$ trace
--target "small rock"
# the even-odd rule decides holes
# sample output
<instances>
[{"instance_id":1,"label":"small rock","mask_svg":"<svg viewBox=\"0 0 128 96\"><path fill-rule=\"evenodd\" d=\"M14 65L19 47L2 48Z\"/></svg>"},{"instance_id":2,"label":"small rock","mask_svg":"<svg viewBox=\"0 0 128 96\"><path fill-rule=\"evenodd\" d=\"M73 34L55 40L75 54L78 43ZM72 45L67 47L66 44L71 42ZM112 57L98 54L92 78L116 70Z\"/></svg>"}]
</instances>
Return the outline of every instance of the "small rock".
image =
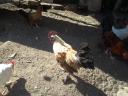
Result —
<instances>
[{"instance_id":1,"label":"small rock","mask_svg":"<svg viewBox=\"0 0 128 96\"><path fill-rule=\"evenodd\" d=\"M51 89L47 87L43 88L47 91L49 91Z\"/></svg>"},{"instance_id":2,"label":"small rock","mask_svg":"<svg viewBox=\"0 0 128 96\"><path fill-rule=\"evenodd\" d=\"M11 58L15 58L16 54L17 53L14 53L9 56L7 57Z\"/></svg>"},{"instance_id":3,"label":"small rock","mask_svg":"<svg viewBox=\"0 0 128 96\"><path fill-rule=\"evenodd\" d=\"M36 35L35 39L38 40L39 39Z\"/></svg>"},{"instance_id":4,"label":"small rock","mask_svg":"<svg viewBox=\"0 0 128 96\"><path fill-rule=\"evenodd\" d=\"M115 80L114 79L113 84L117 84L117 81Z\"/></svg>"},{"instance_id":5,"label":"small rock","mask_svg":"<svg viewBox=\"0 0 128 96\"><path fill-rule=\"evenodd\" d=\"M35 85L34 89L38 89L37 85L36 87Z\"/></svg>"},{"instance_id":6,"label":"small rock","mask_svg":"<svg viewBox=\"0 0 128 96\"><path fill-rule=\"evenodd\" d=\"M112 91L113 87L113 85L107 85L106 88L107 86L106 90L108 91Z\"/></svg>"},{"instance_id":7,"label":"small rock","mask_svg":"<svg viewBox=\"0 0 128 96\"><path fill-rule=\"evenodd\" d=\"M25 62L30 63L33 61L30 60Z\"/></svg>"},{"instance_id":8,"label":"small rock","mask_svg":"<svg viewBox=\"0 0 128 96\"><path fill-rule=\"evenodd\" d=\"M32 67L35 67L35 65L32 65Z\"/></svg>"}]
</instances>

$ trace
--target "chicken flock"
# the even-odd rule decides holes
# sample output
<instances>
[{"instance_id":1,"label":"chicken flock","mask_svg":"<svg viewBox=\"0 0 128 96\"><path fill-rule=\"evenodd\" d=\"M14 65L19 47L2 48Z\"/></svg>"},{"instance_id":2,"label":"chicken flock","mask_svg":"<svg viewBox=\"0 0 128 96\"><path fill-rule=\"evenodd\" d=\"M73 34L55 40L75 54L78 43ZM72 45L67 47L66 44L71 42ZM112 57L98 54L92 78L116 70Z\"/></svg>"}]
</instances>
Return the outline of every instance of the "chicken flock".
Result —
<instances>
[{"instance_id":1,"label":"chicken flock","mask_svg":"<svg viewBox=\"0 0 128 96\"><path fill-rule=\"evenodd\" d=\"M76 50L72 48L72 46L67 43L61 38L56 34L58 33L54 31L50 31L48 34L48 37L53 45L53 51L56 59L58 63L68 74L65 79L62 80L64 84L68 84L66 83L71 79L70 77L71 75L74 76L74 73L77 73L80 67L92 69L92 70L95 69L94 66L94 60L91 53L90 54L90 49L87 43L83 43L80 48L80 49L76 51ZM14 81L11 81L10 78L12 76L14 68L14 66L16 62L12 61L11 62L5 63L0 64L0 87L2 87L3 86L8 88ZM1 94L0 92L0 96L4 96L5 92L4 90Z\"/></svg>"},{"instance_id":2,"label":"chicken flock","mask_svg":"<svg viewBox=\"0 0 128 96\"><path fill-rule=\"evenodd\" d=\"M82 67L86 69L88 69L86 68L93 70L95 69L94 64L94 59L91 53L90 54L90 49L87 43L83 43L79 49L77 50L67 43L60 37L58 36L57 32L53 31L49 31L51 32L48 32L48 37L53 46L53 52L55 56L55 58L58 63L68 74L63 80L62 80L65 85L71 78L69 77L76 75L73 73L77 73L81 66ZM125 60L128 60L128 50L126 45L128 44L128 19L124 18L118 18L115 16L109 14L107 17L107 15L103 18L102 29L103 27L103 32L102 36L103 42L104 43L107 54L111 55L114 54L118 56L119 56ZM13 62L8 62L10 63L0 64L0 87L9 85L13 82L11 81L10 80L11 75L12 76L14 68L15 63ZM42 16L42 12L43 8L39 5L34 13L31 9L27 14L24 10L19 10L18 12L23 16L24 16L30 25L31 26L35 26L37 27L40 20ZM4 92L2 92L1 94L0 92L0 96L4 96ZM114 17L114 22L112 17L112 16ZM110 22L107 21L110 20ZM120 33L121 32L123 33Z\"/></svg>"}]
</instances>

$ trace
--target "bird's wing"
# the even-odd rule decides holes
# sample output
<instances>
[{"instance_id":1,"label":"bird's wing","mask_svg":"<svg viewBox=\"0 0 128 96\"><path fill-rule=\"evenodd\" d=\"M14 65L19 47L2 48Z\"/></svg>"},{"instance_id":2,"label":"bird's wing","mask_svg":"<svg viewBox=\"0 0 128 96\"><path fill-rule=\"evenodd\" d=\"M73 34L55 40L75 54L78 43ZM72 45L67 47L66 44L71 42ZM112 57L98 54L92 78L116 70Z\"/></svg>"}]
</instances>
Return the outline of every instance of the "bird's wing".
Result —
<instances>
[{"instance_id":1,"label":"bird's wing","mask_svg":"<svg viewBox=\"0 0 128 96\"><path fill-rule=\"evenodd\" d=\"M77 52L75 50L71 49L70 48L67 52L66 56L66 60L67 64L75 69L78 69L80 67L78 57L76 56Z\"/></svg>"},{"instance_id":2,"label":"bird's wing","mask_svg":"<svg viewBox=\"0 0 128 96\"><path fill-rule=\"evenodd\" d=\"M71 73L76 72L77 72L77 68L79 68L75 66L74 62L71 61L73 60L68 60L66 59L67 57L66 58L67 54L68 53L64 52L62 53L58 53L58 55L56 55L56 58L61 67L66 71Z\"/></svg>"}]
</instances>

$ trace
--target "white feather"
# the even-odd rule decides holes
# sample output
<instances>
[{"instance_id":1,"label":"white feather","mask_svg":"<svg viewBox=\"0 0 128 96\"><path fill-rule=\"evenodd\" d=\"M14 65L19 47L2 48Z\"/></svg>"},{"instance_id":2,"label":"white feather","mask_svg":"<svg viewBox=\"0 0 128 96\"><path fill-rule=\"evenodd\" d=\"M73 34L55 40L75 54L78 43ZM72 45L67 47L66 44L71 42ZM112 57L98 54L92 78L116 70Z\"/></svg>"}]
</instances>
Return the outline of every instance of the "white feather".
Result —
<instances>
[{"instance_id":1,"label":"white feather","mask_svg":"<svg viewBox=\"0 0 128 96\"><path fill-rule=\"evenodd\" d=\"M54 42L53 46L53 50L55 53L62 52L66 52L67 48L62 45L58 42Z\"/></svg>"}]
</instances>

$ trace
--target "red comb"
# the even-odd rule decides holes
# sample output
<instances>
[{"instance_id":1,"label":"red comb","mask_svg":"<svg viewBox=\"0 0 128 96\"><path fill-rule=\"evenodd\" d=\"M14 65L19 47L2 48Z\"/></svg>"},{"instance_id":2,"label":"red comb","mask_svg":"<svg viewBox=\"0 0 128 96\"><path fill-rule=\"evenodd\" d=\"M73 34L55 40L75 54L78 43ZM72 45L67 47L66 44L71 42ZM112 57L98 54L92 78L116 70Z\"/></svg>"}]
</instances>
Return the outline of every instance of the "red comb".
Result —
<instances>
[{"instance_id":1,"label":"red comb","mask_svg":"<svg viewBox=\"0 0 128 96\"><path fill-rule=\"evenodd\" d=\"M57 35L57 32L55 31L52 31L48 32L48 37L50 41L50 43L54 43L53 42L51 38L51 35Z\"/></svg>"},{"instance_id":2,"label":"red comb","mask_svg":"<svg viewBox=\"0 0 128 96\"><path fill-rule=\"evenodd\" d=\"M58 33L55 31L52 31L48 32L48 37L50 37L52 35L56 35Z\"/></svg>"},{"instance_id":3,"label":"red comb","mask_svg":"<svg viewBox=\"0 0 128 96\"><path fill-rule=\"evenodd\" d=\"M16 65L16 61L10 61L6 63L10 64L10 63L14 65L15 63Z\"/></svg>"}]
</instances>

